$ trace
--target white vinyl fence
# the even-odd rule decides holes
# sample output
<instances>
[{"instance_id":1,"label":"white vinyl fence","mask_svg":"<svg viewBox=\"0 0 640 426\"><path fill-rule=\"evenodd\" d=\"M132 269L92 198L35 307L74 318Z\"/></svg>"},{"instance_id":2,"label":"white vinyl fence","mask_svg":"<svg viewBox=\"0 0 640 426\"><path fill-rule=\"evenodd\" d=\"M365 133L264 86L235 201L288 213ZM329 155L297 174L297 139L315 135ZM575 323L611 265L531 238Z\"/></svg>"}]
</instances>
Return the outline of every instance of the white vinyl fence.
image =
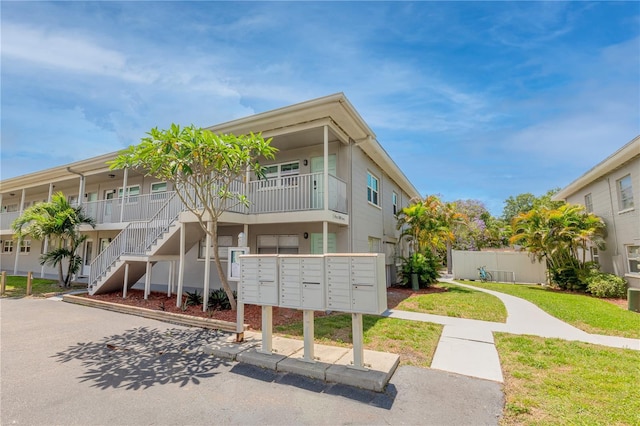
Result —
<instances>
[{"instance_id":1,"label":"white vinyl fence","mask_svg":"<svg viewBox=\"0 0 640 426\"><path fill-rule=\"evenodd\" d=\"M494 281L501 282L534 283L546 283L546 266L542 263L536 261L532 262L531 258L527 252L477 251L467 251L453 250L452 258L454 279L461 279L474 280L478 279L478 268L484 266L486 271L491 273Z\"/></svg>"}]
</instances>

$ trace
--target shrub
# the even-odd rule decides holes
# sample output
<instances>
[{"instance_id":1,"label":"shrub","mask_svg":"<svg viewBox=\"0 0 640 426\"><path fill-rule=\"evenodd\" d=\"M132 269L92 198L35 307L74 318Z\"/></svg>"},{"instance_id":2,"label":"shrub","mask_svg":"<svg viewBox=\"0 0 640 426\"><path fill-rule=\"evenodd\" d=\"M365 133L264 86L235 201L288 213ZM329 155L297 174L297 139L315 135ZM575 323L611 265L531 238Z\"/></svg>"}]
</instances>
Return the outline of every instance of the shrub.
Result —
<instances>
[{"instance_id":1,"label":"shrub","mask_svg":"<svg viewBox=\"0 0 640 426\"><path fill-rule=\"evenodd\" d=\"M439 275L438 271L440 266L440 263L435 255L428 251L423 254L421 253L415 253L409 257L405 258L402 258L402 268L401 273L403 286L411 286L411 274L418 274L419 288L425 288L437 282Z\"/></svg>"},{"instance_id":2,"label":"shrub","mask_svg":"<svg viewBox=\"0 0 640 426\"><path fill-rule=\"evenodd\" d=\"M201 294L200 295L196 289L193 293L187 291L186 294L185 305L188 306L194 306L201 305L203 302L203 298Z\"/></svg>"},{"instance_id":3,"label":"shrub","mask_svg":"<svg viewBox=\"0 0 640 426\"><path fill-rule=\"evenodd\" d=\"M628 284L624 278L611 274L597 272L592 274L586 279L587 287L587 291L597 297L604 298L626 298Z\"/></svg>"},{"instance_id":4,"label":"shrub","mask_svg":"<svg viewBox=\"0 0 640 426\"><path fill-rule=\"evenodd\" d=\"M223 288L211 291L208 302L208 309L213 310L231 310L231 304L227 295ZM238 298L236 293L234 290L233 294L234 298Z\"/></svg>"}]
</instances>

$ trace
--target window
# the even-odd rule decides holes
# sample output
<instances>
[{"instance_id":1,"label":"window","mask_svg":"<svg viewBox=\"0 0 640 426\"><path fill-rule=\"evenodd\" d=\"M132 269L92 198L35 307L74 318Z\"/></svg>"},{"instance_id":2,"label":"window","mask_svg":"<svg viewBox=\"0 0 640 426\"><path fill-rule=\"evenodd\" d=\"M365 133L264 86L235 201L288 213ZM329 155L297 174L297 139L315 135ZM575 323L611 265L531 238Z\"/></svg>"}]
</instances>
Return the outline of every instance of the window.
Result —
<instances>
[{"instance_id":1,"label":"window","mask_svg":"<svg viewBox=\"0 0 640 426\"><path fill-rule=\"evenodd\" d=\"M17 212L18 210L18 204L11 204L6 206L5 207L5 211L8 212Z\"/></svg>"},{"instance_id":2,"label":"window","mask_svg":"<svg viewBox=\"0 0 640 426\"><path fill-rule=\"evenodd\" d=\"M233 236L228 236L218 235L218 255L221 261L226 261L228 258L228 247L233 247ZM206 246L206 235L199 241L199 245L198 260L204 260L206 256L205 254ZM213 260L216 254L212 252L211 255L211 259Z\"/></svg>"},{"instance_id":3,"label":"window","mask_svg":"<svg viewBox=\"0 0 640 426\"><path fill-rule=\"evenodd\" d=\"M138 201L138 197L136 196L140 195L140 186L138 185L133 185L135 186L131 186L127 187L126 194L126 203L137 203ZM118 188L118 198L122 198L122 194L123 194L122 188Z\"/></svg>"},{"instance_id":4,"label":"window","mask_svg":"<svg viewBox=\"0 0 640 426\"><path fill-rule=\"evenodd\" d=\"M588 212L593 212L592 194L590 193L585 195L584 200L587 213Z\"/></svg>"},{"instance_id":5,"label":"window","mask_svg":"<svg viewBox=\"0 0 640 426\"><path fill-rule=\"evenodd\" d=\"M367 200L371 203L377 206L380 206L379 199L379 183L378 178L373 175L369 172L367 172Z\"/></svg>"},{"instance_id":6,"label":"window","mask_svg":"<svg viewBox=\"0 0 640 426\"><path fill-rule=\"evenodd\" d=\"M23 240L20 245L20 253L30 253L31 251L31 240Z\"/></svg>"},{"instance_id":7,"label":"window","mask_svg":"<svg viewBox=\"0 0 640 426\"><path fill-rule=\"evenodd\" d=\"M369 237L368 240L369 252L372 253L381 253L381 238Z\"/></svg>"},{"instance_id":8,"label":"window","mask_svg":"<svg viewBox=\"0 0 640 426\"><path fill-rule=\"evenodd\" d=\"M154 201L159 201L164 200L168 197L167 196L166 192L168 187L167 182L158 182L151 184L151 200Z\"/></svg>"},{"instance_id":9,"label":"window","mask_svg":"<svg viewBox=\"0 0 640 426\"><path fill-rule=\"evenodd\" d=\"M617 181L618 196L619 204L619 210L625 210L630 209L634 207L631 179L631 175L626 175L626 176Z\"/></svg>"},{"instance_id":10,"label":"window","mask_svg":"<svg viewBox=\"0 0 640 426\"><path fill-rule=\"evenodd\" d=\"M261 180L260 187L261 189L296 186L298 185L299 165L299 161L294 162L271 165L263 168L265 179Z\"/></svg>"},{"instance_id":11,"label":"window","mask_svg":"<svg viewBox=\"0 0 640 426\"><path fill-rule=\"evenodd\" d=\"M78 204L78 195L71 195L67 197L68 201L68 203L72 206L77 206Z\"/></svg>"},{"instance_id":12,"label":"window","mask_svg":"<svg viewBox=\"0 0 640 426\"><path fill-rule=\"evenodd\" d=\"M590 248L591 260L594 262L598 264L599 264L599 253L598 248L594 247L592 247Z\"/></svg>"},{"instance_id":13,"label":"window","mask_svg":"<svg viewBox=\"0 0 640 426\"><path fill-rule=\"evenodd\" d=\"M627 257L629 272L635 274L640 274L640 246L636 245L627 246Z\"/></svg>"},{"instance_id":14,"label":"window","mask_svg":"<svg viewBox=\"0 0 640 426\"><path fill-rule=\"evenodd\" d=\"M258 254L298 254L299 250L299 239L298 235L259 235L257 238L257 248Z\"/></svg>"},{"instance_id":15,"label":"window","mask_svg":"<svg viewBox=\"0 0 640 426\"><path fill-rule=\"evenodd\" d=\"M397 215L398 211L398 196L396 192L394 191L392 194L392 204L393 214L396 215Z\"/></svg>"},{"instance_id":16,"label":"window","mask_svg":"<svg viewBox=\"0 0 640 426\"><path fill-rule=\"evenodd\" d=\"M3 253L12 253L13 251L13 240L5 240L3 244Z\"/></svg>"}]
</instances>

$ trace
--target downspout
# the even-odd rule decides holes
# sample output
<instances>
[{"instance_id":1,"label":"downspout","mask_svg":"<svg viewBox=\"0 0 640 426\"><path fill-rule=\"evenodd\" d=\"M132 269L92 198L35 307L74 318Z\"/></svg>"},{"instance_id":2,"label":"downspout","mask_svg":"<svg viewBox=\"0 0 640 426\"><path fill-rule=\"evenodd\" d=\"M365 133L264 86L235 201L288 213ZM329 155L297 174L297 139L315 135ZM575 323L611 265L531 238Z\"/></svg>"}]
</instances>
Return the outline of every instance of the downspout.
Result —
<instances>
[{"instance_id":1,"label":"downspout","mask_svg":"<svg viewBox=\"0 0 640 426\"><path fill-rule=\"evenodd\" d=\"M85 182L85 176L81 173L73 170L69 167L66 167L67 171L73 174L80 176L80 180L78 198L78 207L82 207L83 200L84 196Z\"/></svg>"},{"instance_id":2,"label":"downspout","mask_svg":"<svg viewBox=\"0 0 640 426\"><path fill-rule=\"evenodd\" d=\"M612 196L612 189L610 183L610 179L611 178L607 177L607 181L609 192L610 204L612 221L614 238L615 252L614 256L616 258L615 260L612 256L614 272L618 276L618 270L617 258L619 255L619 251L615 217L613 201Z\"/></svg>"}]
</instances>

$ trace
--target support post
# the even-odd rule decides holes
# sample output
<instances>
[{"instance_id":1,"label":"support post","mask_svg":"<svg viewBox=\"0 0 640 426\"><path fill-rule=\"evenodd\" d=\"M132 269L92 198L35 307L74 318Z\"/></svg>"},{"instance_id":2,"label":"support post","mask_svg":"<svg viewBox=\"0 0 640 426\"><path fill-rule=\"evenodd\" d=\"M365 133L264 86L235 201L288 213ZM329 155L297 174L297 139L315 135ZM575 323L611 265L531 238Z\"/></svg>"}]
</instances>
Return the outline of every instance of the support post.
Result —
<instances>
[{"instance_id":1,"label":"support post","mask_svg":"<svg viewBox=\"0 0 640 426\"><path fill-rule=\"evenodd\" d=\"M15 259L14 266L14 270L13 274L16 275L18 274L19 262L20 253L21 253L22 238L18 238L16 246ZM22 192L21 201L19 211L21 216L24 212L24 207L26 195L26 191L23 187Z\"/></svg>"},{"instance_id":2,"label":"support post","mask_svg":"<svg viewBox=\"0 0 640 426\"><path fill-rule=\"evenodd\" d=\"M244 303L238 300L236 307L237 312L236 319L236 342L242 342L244 339Z\"/></svg>"},{"instance_id":3,"label":"support post","mask_svg":"<svg viewBox=\"0 0 640 426\"><path fill-rule=\"evenodd\" d=\"M272 306L262 306L262 345L259 351L261 353L268 354L272 354Z\"/></svg>"},{"instance_id":4,"label":"support post","mask_svg":"<svg viewBox=\"0 0 640 426\"><path fill-rule=\"evenodd\" d=\"M313 363L315 362L314 351L314 310L303 310L303 324L304 346L304 355L302 359L303 361Z\"/></svg>"},{"instance_id":5,"label":"support post","mask_svg":"<svg viewBox=\"0 0 640 426\"><path fill-rule=\"evenodd\" d=\"M209 294L210 282L211 256L211 244L212 222L208 220L207 225L207 231L205 241L205 262L203 290L203 312L207 312Z\"/></svg>"},{"instance_id":6,"label":"support post","mask_svg":"<svg viewBox=\"0 0 640 426\"><path fill-rule=\"evenodd\" d=\"M126 299L127 295L128 288L129 268L129 262L125 263L124 279L123 286L123 299Z\"/></svg>"},{"instance_id":7,"label":"support post","mask_svg":"<svg viewBox=\"0 0 640 426\"><path fill-rule=\"evenodd\" d=\"M182 222L180 232L180 244L179 263L178 284L178 288L176 294L176 305L179 309L182 305L182 296L183 290L184 272L185 258L186 236L186 226L184 222Z\"/></svg>"},{"instance_id":8,"label":"support post","mask_svg":"<svg viewBox=\"0 0 640 426\"><path fill-rule=\"evenodd\" d=\"M2 271L0 277L0 295L4 295L4 294L6 290L6 271Z\"/></svg>"},{"instance_id":9,"label":"support post","mask_svg":"<svg viewBox=\"0 0 640 426\"><path fill-rule=\"evenodd\" d=\"M144 295L144 299L147 300L150 293L151 277L152 266L151 262L147 260L146 264L145 285Z\"/></svg>"},{"instance_id":10,"label":"support post","mask_svg":"<svg viewBox=\"0 0 640 426\"><path fill-rule=\"evenodd\" d=\"M363 336L363 318L361 313L352 313L352 324L353 346L353 366L349 367L359 370L367 370L364 366L364 359Z\"/></svg>"},{"instance_id":11,"label":"support post","mask_svg":"<svg viewBox=\"0 0 640 426\"><path fill-rule=\"evenodd\" d=\"M27 275L26 291L26 295L29 296L32 294L32 273L30 270Z\"/></svg>"},{"instance_id":12,"label":"support post","mask_svg":"<svg viewBox=\"0 0 640 426\"><path fill-rule=\"evenodd\" d=\"M124 168L123 177L123 189L122 198L120 199L121 205L120 218L119 222L123 222L124 216L124 212L126 200L128 197L127 191L128 179L128 168ZM116 196L117 198L117 193Z\"/></svg>"},{"instance_id":13,"label":"support post","mask_svg":"<svg viewBox=\"0 0 640 426\"><path fill-rule=\"evenodd\" d=\"M328 147L329 141L328 130L328 126L324 124L323 131L324 129L323 154L323 161L324 165L323 170L323 210L328 211L329 209L329 175L328 171L329 169L328 159L329 161Z\"/></svg>"},{"instance_id":14,"label":"support post","mask_svg":"<svg viewBox=\"0 0 640 426\"><path fill-rule=\"evenodd\" d=\"M48 252L49 241L49 237L48 236L44 238L43 254L47 254ZM49 185L49 190L48 195L47 202L51 202L53 191L54 186L52 182ZM45 274L45 264L42 264L41 269L41 278L44 278Z\"/></svg>"},{"instance_id":15,"label":"support post","mask_svg":"<svg viewBox=\"0 0 640 426\"><path fill-rule=\"evenodd\" d=\"M171 298L173 288L174 270L175 263L172 259L169 263L169 272L168 277L167 292L167 296Z\"/></svg>"}]
</instances>

